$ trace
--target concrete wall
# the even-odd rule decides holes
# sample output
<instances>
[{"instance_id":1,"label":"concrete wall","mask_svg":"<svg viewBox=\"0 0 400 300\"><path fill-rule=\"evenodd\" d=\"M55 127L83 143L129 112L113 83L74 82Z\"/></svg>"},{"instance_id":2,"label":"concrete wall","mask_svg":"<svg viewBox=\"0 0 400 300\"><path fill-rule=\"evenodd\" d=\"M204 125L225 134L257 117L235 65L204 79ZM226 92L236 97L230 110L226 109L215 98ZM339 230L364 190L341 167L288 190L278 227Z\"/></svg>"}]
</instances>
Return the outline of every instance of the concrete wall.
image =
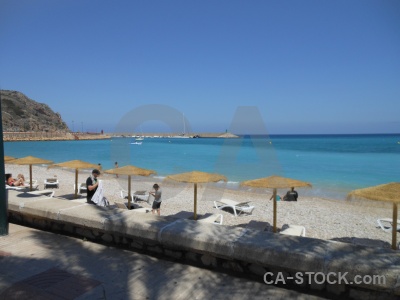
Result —
<instances>
[{"instance_id":1,"label":"concrete wall","mask_svg":"<svg viewBox=\"0 0 400 300\"><path fill-rule=\"evenodd\" d=\"M296 288L320 291L323 295L332 298L400 299L400 254L394 250L360 246L339 242L282 235L245 228L223 226L170 217L160 217L145 213L112 208L104 208L74 201L43 197L32 197L10 190L9 195L9 221L51 231L70 234L99 242L123 246L130 249L135 249L148 253L152 253L218 270L228 270L263 281L265 272L273 273L267 279L282 284L286 282ZM375 284L349 284L356 279L367 278L379 275L384 277L382 282ZM288 277L303 278L303 283L296 284ZM319 272L317 278L307 272ZM330 273L329 283L323 280ZM340 284L329 284L340 280ZM346 277L335 278L342 274Z\"/></svg>"}]
</instances>

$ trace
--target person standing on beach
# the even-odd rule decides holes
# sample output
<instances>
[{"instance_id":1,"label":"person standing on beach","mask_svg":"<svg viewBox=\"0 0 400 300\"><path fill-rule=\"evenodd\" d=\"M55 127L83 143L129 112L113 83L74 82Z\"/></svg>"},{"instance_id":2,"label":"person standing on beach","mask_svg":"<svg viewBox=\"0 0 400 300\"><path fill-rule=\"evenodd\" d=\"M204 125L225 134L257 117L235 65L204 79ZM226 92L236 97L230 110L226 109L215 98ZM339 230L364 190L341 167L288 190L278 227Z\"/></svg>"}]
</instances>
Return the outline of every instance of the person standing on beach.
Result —
<instances>
[{"instance_id":1,"label":"person standing on beach","mask_svg":"<svg viewBox=\"0 0 400 300\"><path fill-rule=\"evenodd\" d=\"M156 210L157 212L157 213L160 217L160 208L162 200L161 199L161 190L158 184L154 184L153 187L155 191L154 192L150 192L149 191L150 195L154 196L154 200L152 206L152 214L154 214Z\"/></svg>"},{"instance_id":2,"label":"person standing on beach","mask_svg":"<svg viewBox=\"0 0 400 300\"><path fill-rule=\"evenodd\" d=\"M93 169L92 174L91 176L87 178L86 182L87 192L87 203L92 204L96 204L92 201L91 200L96 191L99 184L97 177L100 175L100 171L97 169Z\"/></svg>"},{"instance_id":3,"label":"person standing on beach","mask_svg":"<svg viewBox=\"0 0 400 300\"><path fill-rule=\"evenodd\" d=\"M118 162L115 162L114 167L115 165L115 169L116 168L120 167L118 166ZM119 177L117 173L116 176L117 179Z\"/></svg>"}]
</instances>

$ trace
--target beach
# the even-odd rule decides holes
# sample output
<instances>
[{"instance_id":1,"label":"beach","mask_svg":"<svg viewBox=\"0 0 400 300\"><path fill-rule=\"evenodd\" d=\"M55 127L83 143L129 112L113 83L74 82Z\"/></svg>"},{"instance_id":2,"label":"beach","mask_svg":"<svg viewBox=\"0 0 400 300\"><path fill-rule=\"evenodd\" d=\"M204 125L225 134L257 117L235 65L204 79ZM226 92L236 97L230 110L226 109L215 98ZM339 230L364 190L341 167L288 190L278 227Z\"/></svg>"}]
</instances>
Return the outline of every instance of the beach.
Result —
<instances>
[{"instance_id":1,"label":"beach","mask_svg":"<svg viewBox=\"0 0 400 300\"><path fill-rule=\"evenodd\" d=\"M377 218L392 218L392 204L374 201L354 199L350 200L339 200L302 196L302 188L298 188L299 197L297 202L277 201L277 226L278 230L288 225L300 225L305 227L307 237L345 242L376 247L390 248L391 242L391 232L384 232L377 224ZM247 227L250 221L268 222L267 230L272 231L273 215L273 201L269 200L272 195L272 190L263 189L243 190L235 190L223 188L215 184L199 184L197 193L198 197L197 212L200 217L211 214L223 214L223 226L234 226ZM193 184L189 184L166 181L158 177L140 177L132 176L132 191L142 190L150 191L155 182L161 186L162 194L161 215L166 216L176 216L182 212L193 212L194 189ZM40 191L44 189L43 183L46 178L58 177L60 188L54 189L56 198L68 201L73 201L75 177L75 170L55 168L49 169L45 166L33 166L33 179L38 181ZM105 196L113 206L115 202L123 202L120 196L121 190L128 190L127 176L118 176L102 173L100 177L103 182ZM242 214L236 217L231 210L220 210L214 207L214 201L221 199L225 198L241 202L248 202L256 207L251 214ZM25 178L29 177L29 166L21 165L5 164L5 173L12 173L15 178L20 173L24 174ZM85 182L91 171L87 170L79 170L78 184ZM152 198L150 204L144 201L137 202L143 207L151 209ZM84 201L87 194L83 194L77 201ZM285 190L278 190L278 194L283 197Z\"/></svg>"}]
</instances>

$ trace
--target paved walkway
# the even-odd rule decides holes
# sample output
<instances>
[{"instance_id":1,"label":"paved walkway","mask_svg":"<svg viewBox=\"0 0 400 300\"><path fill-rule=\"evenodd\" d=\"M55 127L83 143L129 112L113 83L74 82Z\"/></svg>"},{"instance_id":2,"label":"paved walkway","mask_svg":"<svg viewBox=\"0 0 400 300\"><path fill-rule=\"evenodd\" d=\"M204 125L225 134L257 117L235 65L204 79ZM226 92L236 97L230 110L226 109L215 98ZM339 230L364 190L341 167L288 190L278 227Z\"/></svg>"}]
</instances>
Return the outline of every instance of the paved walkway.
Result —
<instances>
[{"instance_id":1,"label":"paved walkway","mask_svg":"<svg viewBox=\"0 0 400 300\"><path fill-rule=\"evenodd\" d=\"M322 299L296 292L212 271L160 259L149 256L89 242L74 238L33 229L17 225L9 224L9 235L0 237L0 298L9 300L18 299L47 299L51 300L68 299L200 299Z\"/></svg>"}]
</instances>

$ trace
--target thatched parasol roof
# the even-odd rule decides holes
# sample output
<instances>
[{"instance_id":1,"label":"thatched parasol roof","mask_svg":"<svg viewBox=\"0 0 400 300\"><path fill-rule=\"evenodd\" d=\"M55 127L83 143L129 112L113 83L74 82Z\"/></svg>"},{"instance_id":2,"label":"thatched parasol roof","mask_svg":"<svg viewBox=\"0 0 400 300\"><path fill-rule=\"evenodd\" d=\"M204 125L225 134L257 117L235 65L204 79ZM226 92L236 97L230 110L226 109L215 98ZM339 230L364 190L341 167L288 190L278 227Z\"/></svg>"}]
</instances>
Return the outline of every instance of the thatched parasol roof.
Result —
<instances>
[{"instance_id":1,"label":"thatched parasol roof","mask_svg":"<svg viewBox=\"0 0 400 300\"><path fill-rule=\"evenodd\" d=\"M52 164L54 165L49 166L49 168L58 167L62 167L74 169L97 169L100 167L96 164L94 164L86 162L79 160L72 160L67 162Z\"/></svg>"},{"instance_id":2,"label":"thatched parasol roof","mask_svg":"<svg viewBox=\"0 0 400 300\"><path fill-rule=\"evenodd\" d=\"M17 159L16 158L11 156L4 156L4 161L7 162L13 160Z\"/></svg>"},{"instance_id":3,"label":"thatched parasol roof","mask_svg":"<svg viewBox=\"0 0 400 300\"><path fill-rule=\"evenodd\" d=\"M126 166L112 169L110 169L103 172L110 174L127 175L128 175L149 176L153 174L156 174L156 171L145 169L137 167L130 165Z\"/></svg>"},{"instance_id":4,"label":"thatched parasol roof","mask_svg":"<svg viewBox=\"0 0 400 300\"><path fill-rule=\"evenodd\" d=\"M302 187L311 187L310 183L293 179L283 177L274 175L268 177L241 182L241 186L246 186L258 188L277 188L275 189L281 188Z\"/></svg>"},{"instance_id":5,"label":"thatched parasol roof","mask_svg":"<svg viewBox=\"0 0 400 300\"><path fill-rule=\"evenodd\" d=\"M51 164L54 162L50 160L47 160L31 156L27 156L25 157L8 161L8 163L13 164L25 165L44 164Z\"/></svg>"},{"instance_id":6,"label":"thatched parasol roof","mask_svg":"<svg viewBox=\"0 0 400 300\"><path fill-rule=\"evenodd\" d=\"M348 198L353 197L365 198L367 199L380 201L400 203L400 182L394 182L375 186L361 189L354 190L348 194Z\"/></svg>"},{"instance_id":7,"label":"thatched parasol roof","mask_svg":"<svg viewBox=\"0 0 400 300\"><path fill-rule=\"evenodd\" d=\"M227 181L226 177L222 175L214 173L209 173L198 171L190 171L192 172L180 173L181 174L170 175L166 177L167 181L169 179L176 181L190 183L205 183L210 182Z\"/></svg>"}]
</instances>

